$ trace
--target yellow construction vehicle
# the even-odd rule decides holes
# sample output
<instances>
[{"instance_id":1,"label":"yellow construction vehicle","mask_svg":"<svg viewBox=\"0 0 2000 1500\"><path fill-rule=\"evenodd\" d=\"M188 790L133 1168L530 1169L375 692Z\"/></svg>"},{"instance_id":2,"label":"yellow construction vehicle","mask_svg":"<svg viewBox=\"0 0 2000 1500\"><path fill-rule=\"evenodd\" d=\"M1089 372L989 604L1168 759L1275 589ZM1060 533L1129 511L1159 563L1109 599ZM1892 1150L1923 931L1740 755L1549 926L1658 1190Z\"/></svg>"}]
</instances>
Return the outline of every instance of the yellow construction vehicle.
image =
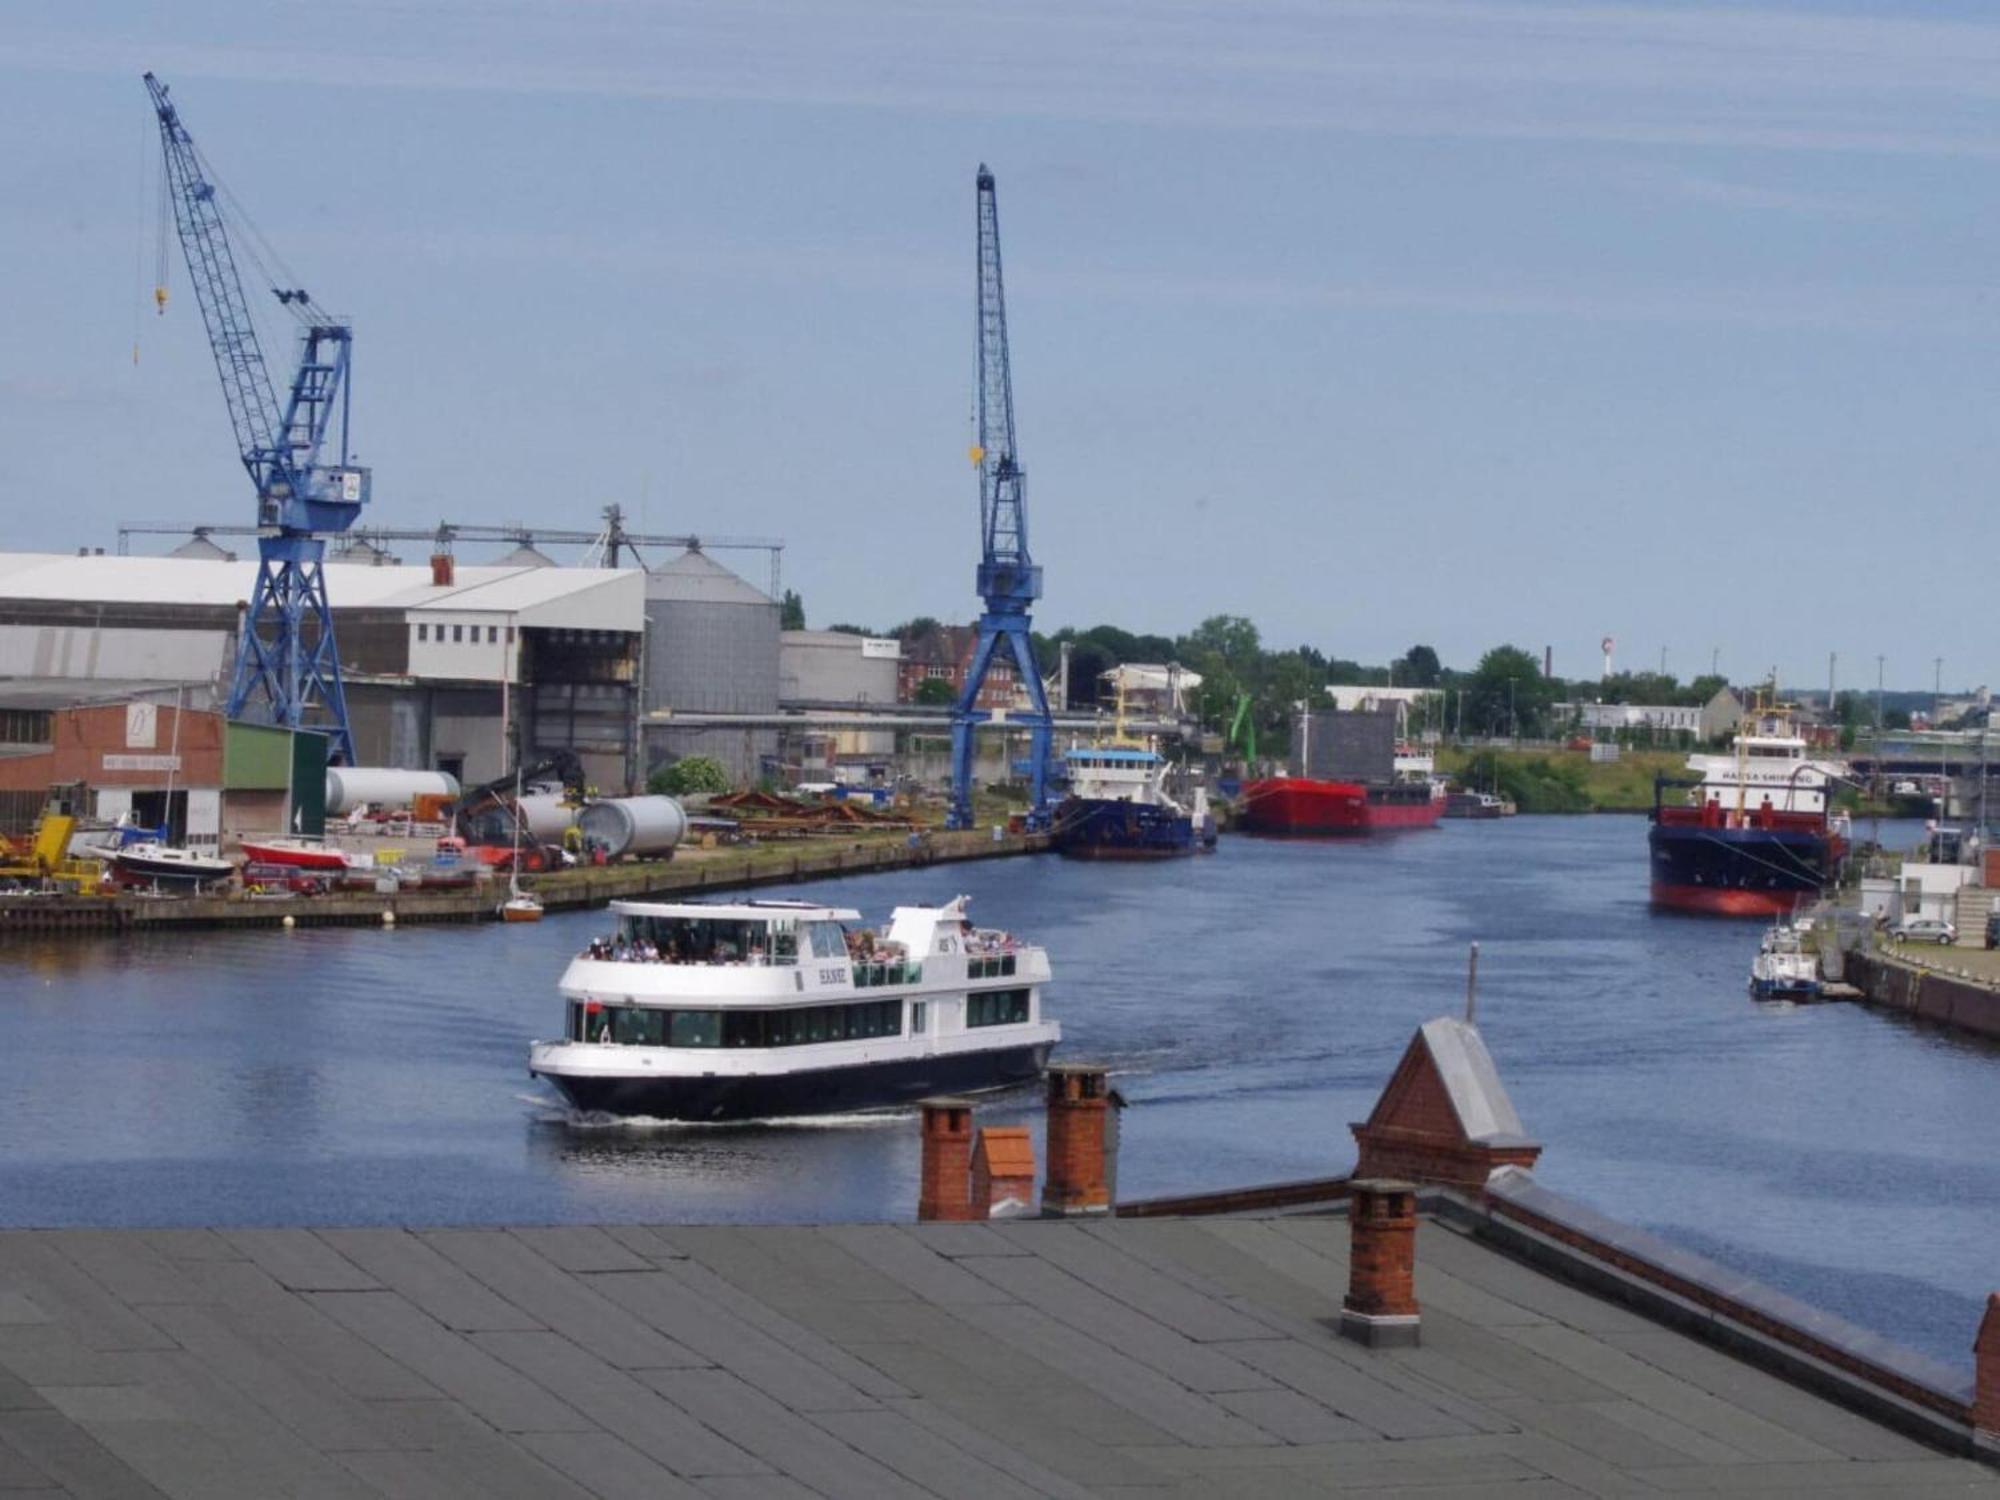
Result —
<instances>
[{"instance_id":1,"label":"yellow construction vehicle","mask_svg":"<svg viewBox=\"0 0 2000 1500\"><path fill-rule=\"evenodd\" d=\"M57 795L43 811L31 835L15 838L0 835L0 883L29 884L36 890L57 890L86 895L96 895L103 873L103 865L99 860L69 857L69 848L77 818L68 810L68 801Z\"/></svg>"}]
</instances>

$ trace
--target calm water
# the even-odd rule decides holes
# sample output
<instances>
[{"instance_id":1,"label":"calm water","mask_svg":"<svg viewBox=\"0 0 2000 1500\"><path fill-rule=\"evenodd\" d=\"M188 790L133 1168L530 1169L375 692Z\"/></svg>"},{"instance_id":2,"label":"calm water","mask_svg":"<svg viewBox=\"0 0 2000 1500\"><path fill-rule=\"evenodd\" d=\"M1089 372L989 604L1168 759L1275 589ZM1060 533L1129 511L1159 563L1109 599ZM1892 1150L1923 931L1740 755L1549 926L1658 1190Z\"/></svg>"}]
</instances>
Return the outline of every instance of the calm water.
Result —
<instances>
[{"instance_id":1,"label":"calm water","mask_svg":"<svg viewBox=\"0 0 2000 1500\"><path fill-rule=\"evenodd\" d=\"M1229 839L1215 858L1145 868L1017 860L818 884L811 893L881 917L891 904L971 893L977 915L1048 944L1068 1055L1109 1060L1127 1097L1120 1193L1129 1196L1340 1172L1353 1160L1348 1123L1364 1117L1419 1021L1462 1006L1465 945L1481 941L1481 1025L1527 1127L1547 1144L1539 1176L1561 1189L1955 1363L1964 1363L1985 1293L2000 1284L2000 1050L1850 1006L1763 1007L1746 999L1745 977L1759 928L1650 913L1640 820L1521 817L1367 844L1300 845ZM586 912L527 927L304 931L10 946L0 952L0 1224L31 1225L895 1218L914 1212L917 1135L910 1116L755 1127L577 1128L524 1070L526 1042L558 1025L552 986L568 955L606 919ZM1035 1118L1032 1098L989 1104L987 1118Z\"/></svg>"}]
</instances>

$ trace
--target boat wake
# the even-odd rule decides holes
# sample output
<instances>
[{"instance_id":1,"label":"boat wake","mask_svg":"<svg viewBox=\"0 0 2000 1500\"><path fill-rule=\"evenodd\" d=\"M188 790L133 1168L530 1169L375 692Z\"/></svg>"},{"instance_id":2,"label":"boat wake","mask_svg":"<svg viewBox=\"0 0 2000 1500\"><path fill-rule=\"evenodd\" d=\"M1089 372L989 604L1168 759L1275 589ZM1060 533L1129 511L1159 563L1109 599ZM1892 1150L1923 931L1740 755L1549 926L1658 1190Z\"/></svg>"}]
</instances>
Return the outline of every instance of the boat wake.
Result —
<instances>
[{"instance_id":1,"label":"boat wake","mask_svg":"<svg viewBox=\"0 0 2000 1500\"><path fill-rule=\"evenodd\" d=\"M574 1109L543 1096L521 1095L521 1101L530 1107L537 1123L583 1132L620 1133L662 1133L789 1129L815 1131L842 1129L878 1129L888 1126L905 1126L919 1114L909 1107L822 1115L793 1115L708 1121L625 1115Z\"/></svg>"}]
</instances>

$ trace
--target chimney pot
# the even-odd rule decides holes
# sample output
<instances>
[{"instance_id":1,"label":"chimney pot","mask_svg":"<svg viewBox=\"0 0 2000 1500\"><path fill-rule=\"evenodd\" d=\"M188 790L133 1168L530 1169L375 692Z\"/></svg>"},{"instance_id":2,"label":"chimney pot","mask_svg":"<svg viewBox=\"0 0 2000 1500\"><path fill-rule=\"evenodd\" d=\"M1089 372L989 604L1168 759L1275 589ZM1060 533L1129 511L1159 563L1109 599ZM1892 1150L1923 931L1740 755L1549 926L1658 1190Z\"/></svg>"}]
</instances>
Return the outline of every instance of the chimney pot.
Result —
<instances>
[{"instance_id":1,"label":"chimney pot","mask_svg":"<svg viewBox=\"0 0 2000 1500\"><path fill-rule=\"evenodd\" d=\"M1351 1231L1350 1280L1340 1319L1340 1334L1370 1347L1408 1347L1419 1343L1419 1310L1414 1293L1414 1254L1416 1187L1411 1182L1379 1178L1349 1181L1349 1214Z\"/></svg>"},{"instance_id":2,"label":"chimney pot","mask_svg":"<svg viewBox=\"0 0 2000 1500\"><path fill-rule=\"evenodd\" d=\"M919 1221L964 1221L973 1219L970 1173L972 1145L971 1102L962 1098L938 1096L921 1102L922 1141L918 1217Z\"/></svg>"},{"instance_id":3,"label":"chimney pot","mask_svg":"<svg viewBox=\"0 0 2000 1500\"><path fill-rule=\"evenodd\" d=\"M1106 1166L1106 1134L1109 1094L1107 1069L1097 1064L1059 1063L1047 1068L1047 1168L1042 1198L1043 1216L1065 1216L1109 1213L1111 1205Z\"/></svg>"},{"instance_id":4,"label":"chimney pot","mask_svg":"<svg viewBox=\"0 0 2000 1500\"><path fill-rule=\"evenodd\" d=\"M433 586L448 587L453 586L455 582L455 560L452 554L444 552L433 553L430 559Z\"/></svg>"}]
</instances>

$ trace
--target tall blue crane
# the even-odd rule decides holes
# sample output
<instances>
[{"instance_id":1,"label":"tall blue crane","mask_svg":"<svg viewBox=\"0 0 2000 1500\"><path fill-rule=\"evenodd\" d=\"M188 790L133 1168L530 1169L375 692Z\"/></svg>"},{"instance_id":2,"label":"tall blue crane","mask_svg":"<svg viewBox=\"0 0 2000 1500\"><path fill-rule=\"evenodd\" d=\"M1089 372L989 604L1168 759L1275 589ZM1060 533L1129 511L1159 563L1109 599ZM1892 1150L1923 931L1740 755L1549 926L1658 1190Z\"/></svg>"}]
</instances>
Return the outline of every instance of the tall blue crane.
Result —
<instances>
[{"instance_id":1,"label":"tall blue crane","mask_svg":"<svg viewBox=\"0 0 2000 1500\"><path fill-rule=\"evenodd\" d=\"M1030 705L1012 719L1030 728L1032 796L1028 825L1039 830L1049 823L1047 776L1053 724L1030 639L1030 606L1042 593L1042 574L1029 552L1024 476L1017 453L994 176L983 163L976 178L977 240L977 438L970 455L979 473L982 552L976 584L985 606L978 625L978 643L953 715L953 785L949 824L956 829L972 826L973 744L976 727L993 716L977 704L997 654L1007 652Z\"/></svg>"},{"instance_id":2,"label":"tall blue crane","mask_svg":"<svg viewBox=\"0 0 2000 1500\"><path fill-rule=\"evenodd\" d=\"M262 352L223 217L221 193L163 85L150 71L144 77L160 127L168 196L223 390L241 459L257 492L259 572L243 624L226 714L328 732L332 758L352 764L355 758L323 568L325 534L348 531L370 497L370 471L349 462L348 427L352 327L320 310L303 289L272 286L273 295L301 326L301 354L285 400L281 406ZM164 311L166 289L155 292Z\"/></svg>"}]
</instances>

